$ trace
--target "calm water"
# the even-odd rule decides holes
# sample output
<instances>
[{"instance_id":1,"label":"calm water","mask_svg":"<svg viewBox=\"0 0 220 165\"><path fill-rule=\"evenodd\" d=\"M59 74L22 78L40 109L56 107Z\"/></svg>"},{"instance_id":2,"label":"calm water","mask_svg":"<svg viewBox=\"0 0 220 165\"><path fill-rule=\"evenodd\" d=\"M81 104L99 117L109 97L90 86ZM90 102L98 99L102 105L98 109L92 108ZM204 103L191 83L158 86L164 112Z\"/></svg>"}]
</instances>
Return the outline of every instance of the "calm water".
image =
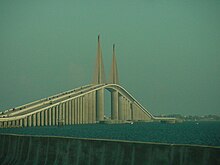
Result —
<instances>
[{"instance_id":1,"label":"calm water","mask_svg":"<svg viewBox=\"0 0 220 165\"><path fill-rule=\"evenodd\" d=\"M0 133L26 134L33 135L43 135L64 136L77 137L88 138L111 139L130 140L134 141L155 142L177 144L195 144L216 146L220 146L220 122L202 122L198 123L192 122L184 122L186 123L173 124L151 123L145 123L123 124L116 124L112 125L102 124L80 125L68 126L57 127L53 126L47 127L23 128L0 129Z\"/></svg>"}]
</instances>

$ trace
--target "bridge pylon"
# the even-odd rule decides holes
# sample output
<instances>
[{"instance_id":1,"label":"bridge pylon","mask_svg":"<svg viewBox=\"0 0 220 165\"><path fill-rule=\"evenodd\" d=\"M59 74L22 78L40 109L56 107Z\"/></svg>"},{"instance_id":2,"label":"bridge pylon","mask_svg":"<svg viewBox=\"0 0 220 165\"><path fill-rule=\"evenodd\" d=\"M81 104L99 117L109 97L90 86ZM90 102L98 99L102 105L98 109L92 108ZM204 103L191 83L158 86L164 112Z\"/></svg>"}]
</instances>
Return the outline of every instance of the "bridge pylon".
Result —
<instances>
[{"instance_id":1,"label":"bridge pylon","mask_svg":"<svg viewBox=\"0 0 220 165\"><path fill-rule=\"evenodd\" d=\"M96 64L94 76L93 81L94 84L104 84L105 82L104 63L103 65L102 51L101 48L100 35L98 35L98 46L97 51ZM104 89L101 89L96 91L96 121L100 121L104 120Z\"/></svg>"},{"instance_id":2,"label":"bridge pylon","mask_svg":"<svg viewBox=\"0 0 220 165\"><path fill-rule=\"evenodd\" d=\"M111 90L111 119L114 120L118 120L119 118L119 94L117 90ZM115 45L114 43L113 46L113 51L112 62L110 76L110 83L113 84L119 84L118 73L116 60Z\"/></svg>"},{"instance_id":3,"label":"bridge pylon","mask_svg":"<svg viewBox=\"0 0 220 165\"><path fill-rule=\"evenodd\" d=\"M119 84L118 72L116 60L115 45L114 43L113 46L113 55L111 68L110 77L110 83L113 84Z\"/></svg>"},{"instance_id":4,"label":"bridge pylon","mask_svg":"<svg viewBox=\"0 0 220 165\"><path fill-rule=\"evenodd\" d=\"M95 71L93 79L93 84L101 84L105 83L105 76L104 67L102 55L101 45L100 38L100 33L98 36L98 44L97 51L96 62Z\"/></svg>"}]
</instances>

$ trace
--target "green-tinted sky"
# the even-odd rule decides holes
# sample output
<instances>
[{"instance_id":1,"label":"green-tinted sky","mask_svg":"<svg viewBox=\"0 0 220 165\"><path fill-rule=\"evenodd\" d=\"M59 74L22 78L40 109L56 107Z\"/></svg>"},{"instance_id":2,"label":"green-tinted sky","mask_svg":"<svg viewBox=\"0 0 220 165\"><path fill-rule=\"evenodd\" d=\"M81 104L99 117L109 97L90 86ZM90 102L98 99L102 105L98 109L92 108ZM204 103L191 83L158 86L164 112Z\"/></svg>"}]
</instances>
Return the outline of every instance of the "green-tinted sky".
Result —
<instances>
[{"instance_id":1,"label":"green-tinted sky","mask_svg":"<svg viewBox=\"0 0 220 165\"><path fill-rule=\"evenodd\" d=\"M116 42L116 49L120 83L131 93L153 114L169 114L174 113L198 115L211 114L220 114L220 0L183 0L179 1L173 0L113 0L109 1L97 0L34 0L0 0L0 111L80 86L91 82L95 61L98 33L100 33L102 45L106 75L109 74L112 52L112 44Z\"/></svg>"}]
</instances>

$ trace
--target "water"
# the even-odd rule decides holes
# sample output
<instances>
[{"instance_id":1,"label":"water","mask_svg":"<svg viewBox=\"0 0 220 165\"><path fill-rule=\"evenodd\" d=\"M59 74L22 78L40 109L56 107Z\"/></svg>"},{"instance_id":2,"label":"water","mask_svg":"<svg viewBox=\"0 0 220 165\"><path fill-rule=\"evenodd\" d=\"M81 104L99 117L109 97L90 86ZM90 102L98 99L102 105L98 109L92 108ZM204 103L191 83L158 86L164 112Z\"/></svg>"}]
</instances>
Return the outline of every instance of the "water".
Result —
<instances>
[{"instance_id":1,"label":"water","mask_svg":"<svg viewBox=\"0 0 220 165\"><path fill-rule=\"evenodd\" d=\"M200 123L192 122L185 122L183 123L175 124L153 123L145 123L123 124L96 124L80 125L64 126L58 127L54 126L29 128L16 128L0 129L0 133L6 133L36 135L43 135L62 136L75 137L86 138L109 139L114 139L134 141L153 142L165 143L174 144L192 144L201 145L220 146L220 122L198 122Z\"/></svg>"}]
</instances>

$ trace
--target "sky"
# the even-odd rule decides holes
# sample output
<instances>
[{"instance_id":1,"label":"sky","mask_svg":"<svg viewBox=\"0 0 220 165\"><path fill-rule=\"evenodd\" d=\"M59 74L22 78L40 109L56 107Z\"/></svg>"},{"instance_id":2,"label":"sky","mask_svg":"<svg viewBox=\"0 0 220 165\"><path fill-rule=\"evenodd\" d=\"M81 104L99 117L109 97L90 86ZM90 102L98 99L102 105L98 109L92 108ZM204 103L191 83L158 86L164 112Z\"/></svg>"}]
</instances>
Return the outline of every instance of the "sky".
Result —
<instances>
[{"instance_id":1,"label":"sky","mask_svg":"<svg viewBox=\"0 0 220 165\"><path fill-rule=\"evenodd\" d=\"M100 32L106 78L109 77L112 54L112 45L116 43L116 52L120 84L128 91L145 107L154 115L167 114L198 115L206 115L211 114L220 115L220 0L184 0L180 1L172 0L113 0L109 1L97 0L92 1L88 0L36 0L1 0L0 5L0 111L15 107L33 101L91 83L95 66L95 62L97 47L97 37ZM106 93L106 101L110 102ZM104 111L109 112L110 106Z\"/></svg>"}]
</instances>

